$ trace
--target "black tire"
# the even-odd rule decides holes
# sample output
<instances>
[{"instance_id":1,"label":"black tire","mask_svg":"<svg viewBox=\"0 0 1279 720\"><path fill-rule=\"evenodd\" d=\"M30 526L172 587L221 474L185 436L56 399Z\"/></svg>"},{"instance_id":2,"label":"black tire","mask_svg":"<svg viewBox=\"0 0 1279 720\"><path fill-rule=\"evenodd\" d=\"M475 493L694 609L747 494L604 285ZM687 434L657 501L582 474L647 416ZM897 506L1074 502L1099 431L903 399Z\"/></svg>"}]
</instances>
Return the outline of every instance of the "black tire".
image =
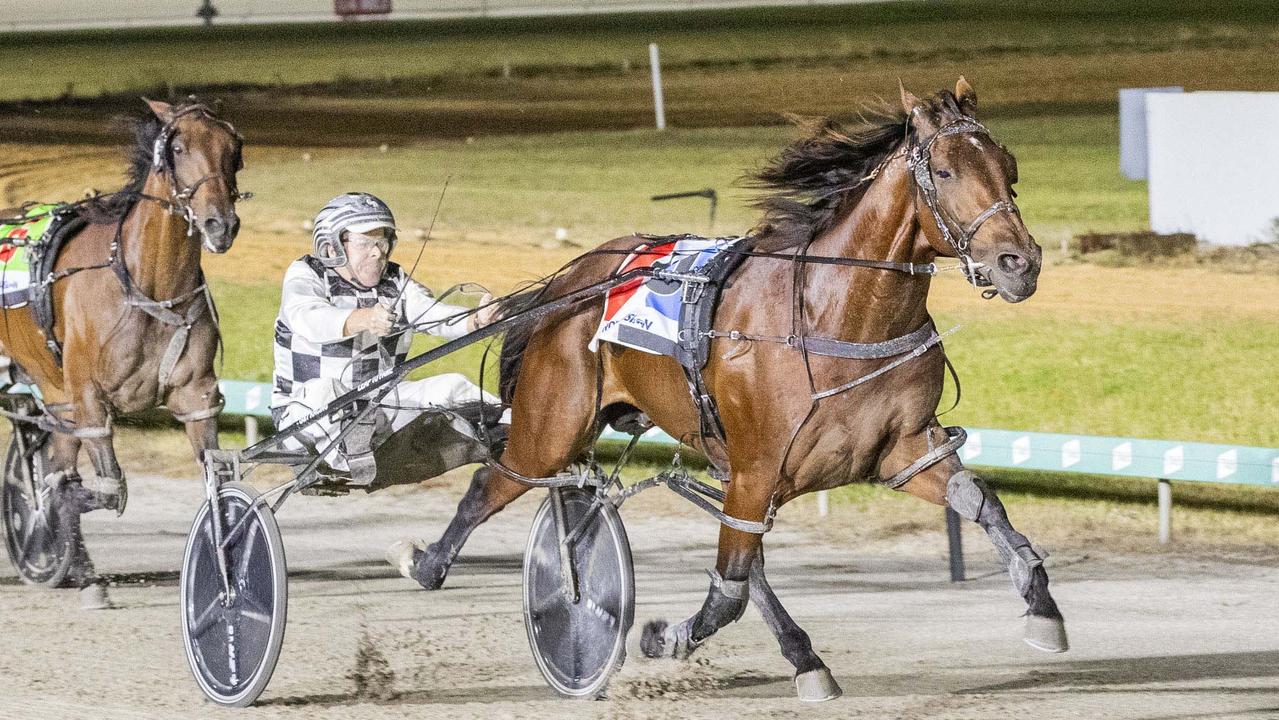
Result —
<instances>
[{"instance_id":1,"label":"black tire","mask_svg":"<svg viewBox=\"0 0 1279 720\"><path fill-rule=\"evenodd\" d=\"M242 530L236 533L227 549L228 572L236 600L226 607L221 601L223 589L213 538L210 507L207 501L201 505L191 529L181 569L180 592L183 637L188 662L199 687L210 700L224 706L245 707L253 703L267 687L278 659L287 619L287 571L281 535L269 505L256 506ZM260 494L243 483L225 483L219 490L223 514L222 533L229 533Z\"/></svg>"},{"instance_id":2,"label":"black tire","mask_svg":"<svg viewBox=\"0 0 1279 720\"><path fill-rule=\"evenodd\" d=\"M634 618L634 576L632 558L625 529L615 507L605 499L573 546L572 561L578 576L579 599L575 604L563 591L557 529L552 505L553 497L548 495L535 516L524 558L524 619L534 658L547 683L556 693L569 698L592 699L602 694L612 674L624 664L626 638ZM597 501L593 489L561 488L567 528L570 533Z\"/></svg>"},{"instance_id":3,"label":"black tire","mask_svg":"<svg viewBox=\"0 0 1279 720\"><path fill-rule=\"evenodd\" d=\"M15 428L6 455L3 484L0 494L0 517L9 559L23 582L32 585L53 588L63 584L74 566L80 539L79 513L77 509L59 506L60 493L52 491L41 494L46 466L46 447L48 434L41 431ZM18 433L23 433L21 444Z\"/></svg>"}]
</instances>

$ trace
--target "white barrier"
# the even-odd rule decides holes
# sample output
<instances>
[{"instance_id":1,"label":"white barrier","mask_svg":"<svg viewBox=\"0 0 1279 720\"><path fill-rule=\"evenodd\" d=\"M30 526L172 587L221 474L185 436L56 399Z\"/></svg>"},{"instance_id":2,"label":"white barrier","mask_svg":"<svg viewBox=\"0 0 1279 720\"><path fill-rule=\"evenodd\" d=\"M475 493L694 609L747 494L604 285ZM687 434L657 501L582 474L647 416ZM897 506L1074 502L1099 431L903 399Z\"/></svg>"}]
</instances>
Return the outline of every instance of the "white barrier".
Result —
<instances>
[{"instance_id":1,"label":"white barrier","mask_svg":"<svg viewBox=\"0 0 1279 720\"><path fill-rule=\"evenodd\" d=\"M1279 93L1196 92L1180 94L1146 94L1150 216L1151 228L1159 233L1188 232L1214 244L1237 245L1276 240L1273 223L1279 216L1279 134L1274 130L1279 113Z\"/></svg>"}]
</instances>

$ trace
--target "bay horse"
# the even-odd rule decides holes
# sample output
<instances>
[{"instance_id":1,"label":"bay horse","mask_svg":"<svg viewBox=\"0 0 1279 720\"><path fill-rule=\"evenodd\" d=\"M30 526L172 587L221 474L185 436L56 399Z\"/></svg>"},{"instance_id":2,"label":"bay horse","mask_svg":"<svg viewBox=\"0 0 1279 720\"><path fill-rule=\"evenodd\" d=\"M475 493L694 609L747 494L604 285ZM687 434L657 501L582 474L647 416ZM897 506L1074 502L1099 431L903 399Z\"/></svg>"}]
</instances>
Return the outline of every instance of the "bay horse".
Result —
<instances>
[{"instance_id":1,"label":"bay horse","mask_svg":"<svg viewBox=\"0 0 1279 720\"><path fill-rule=\"evenodd\" d=\"M52 338L44 337L31 305L2 311L0 347L38 387L54 426L44 486L60 490L63 501L81 512L104 508L124 512L128 487L113 448L112 418L117 414L140 412L163 404L184 426L198 463L204 450L218 447L216 419L222 406L214 365L219 339L215 313L200 265L202 250L221 254L229 250L239 229L237 173L242 167L242 137L210 107L193 101L178 105L147 100L151 114L136 123L127 184L121 191L73 204L72 211L86 224L64 243L50 274L54 320ZM96 580L92 563L80 542L70 580L84 587ZM77 471L77 457L83 441L97 477L96 489L84 488ZM22 214L0 211L1 216Z\"/></svg>"},{"instance_id":2,"label":"bay horse","mask_svg":"<svg viewBox=\"0 0 1279 720\"><path fill-rule=\"evenodd\" d=\"M807 635L788 614L765 579L761 527L767 527L778 507L803 494L856 482L878 482L955 511L984 528L1009 569L1014 586L1027 605L1024 640L1041 651L1067 650L1064 621L1050 593L1042 554L1014 528L996 494L953 453L958 444L936 418L946 360L939 339L907 346L910 360L834 358L809 349L812 340L849 345L900 340L933 326L926 304L931 273L918 271L938 256L957 257L968 280L1009 302L1021 302L1035 293L1042 255L1015 206L1016 160L978 121L976 93L962 77L954 88L923 101L901 88L901 105L849 128L825 120L753 176L756 187L771 192L759 202L766 216L753 234L755 254L746 258L722 293L704 378L721 416L724 445L701 441L701 420L682 368L674 359L613 345L602 345L597 356L586 347L601 320L602 297L512 329L502 348L501 387L513 413L507 447L496 464L477 473L441 539L413 556L413 576L426 588L438 588L471 530L530 489L518 479L550 477L580 459L605 421L637 408L673 437L687 438L728 474L715 573L702 608L681 623L650 622L643 630L640 647L650 656L686 656L755 602L794 669L800 699L824 701L841 693ZM618 269L618 256L643 245L644 236L630 236L608 242L505 310L521 310L607 278Z\"/></svg>"}]
</instances>

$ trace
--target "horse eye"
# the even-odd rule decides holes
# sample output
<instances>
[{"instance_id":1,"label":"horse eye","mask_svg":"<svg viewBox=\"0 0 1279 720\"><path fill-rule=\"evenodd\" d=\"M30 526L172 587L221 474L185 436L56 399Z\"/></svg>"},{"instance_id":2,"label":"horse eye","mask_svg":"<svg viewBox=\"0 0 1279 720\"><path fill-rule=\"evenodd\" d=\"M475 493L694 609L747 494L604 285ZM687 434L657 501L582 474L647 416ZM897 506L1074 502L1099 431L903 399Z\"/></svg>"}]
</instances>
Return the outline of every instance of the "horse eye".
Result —
<instances>
[{"instance_id":1,"label":"horse eye","mask_svg":"<svg viewBox=\"0 0 1279 720\"><path fill-rule=\"evenodd\" d=\"M184 148L180 145L176 144L173 147L174 154L180 154L184 152Z\"/></svg>"},{"instance_id":2,"label":"horse eye","mask_svg":"<svg viewBox=\"0 0 1279 720\"><path fill-rule=\"evenodd\" d=\"M937 173L938 177L945 179L951 177L951 172L944 170L939 170Z\"/></svg>"}]
</instances>

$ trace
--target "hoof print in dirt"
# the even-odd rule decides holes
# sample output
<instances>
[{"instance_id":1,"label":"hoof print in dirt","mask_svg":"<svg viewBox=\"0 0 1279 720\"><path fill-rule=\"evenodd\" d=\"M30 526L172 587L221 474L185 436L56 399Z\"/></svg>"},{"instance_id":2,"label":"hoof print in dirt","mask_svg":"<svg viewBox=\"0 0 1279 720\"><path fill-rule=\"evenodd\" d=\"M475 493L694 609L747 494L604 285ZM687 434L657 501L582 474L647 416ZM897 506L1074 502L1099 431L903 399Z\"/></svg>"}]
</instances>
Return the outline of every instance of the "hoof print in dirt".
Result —
<instances>
[{"instance_id":1,"label":"hoof print in dirt","mask_svg":"<svg viewBox=\"0 0 1279 720\"><path fill-rule=\"evenodd\" d=\"M361 638L356 652L354 668L348 676L355 685L354 692L355 696L378 701L393 700L397 694L394 689L395 676L386 657L378 648L367 631Z\"/></svg>"}]
</instances>

